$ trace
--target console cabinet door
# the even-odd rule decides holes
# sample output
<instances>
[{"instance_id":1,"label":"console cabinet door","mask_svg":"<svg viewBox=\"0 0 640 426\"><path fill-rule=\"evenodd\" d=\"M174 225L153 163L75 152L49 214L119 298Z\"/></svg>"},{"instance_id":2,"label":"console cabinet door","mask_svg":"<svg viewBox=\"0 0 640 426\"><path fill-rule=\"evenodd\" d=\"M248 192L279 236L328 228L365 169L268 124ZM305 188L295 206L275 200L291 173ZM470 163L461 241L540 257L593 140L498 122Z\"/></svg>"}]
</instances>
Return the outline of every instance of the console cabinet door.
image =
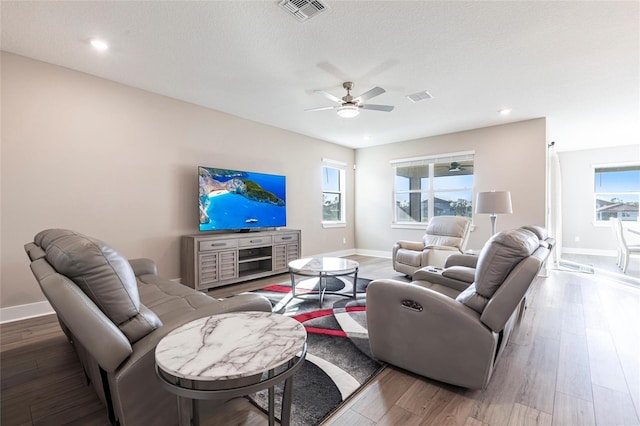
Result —
<instances>
[{"instance_id":1,"label":"console cabinet door","mask_svg":"<svg viewBox=\"0 0 640 426\"><path fill-rule=\"evenodd\" d=\"M227 251L210 251L199 254L199 279L197 283L198 289L205 289L209 288L218 281L231 280L237 277L237 250L231 250Z\"/></svg>"},{"instance_id":2,"label":"console cabinet door","mask_svg":"<svg viewBox=\"0 0 640 426\"><path fill-rule=\"evenodd\" d=\"M199 289L208 287L208 284L213 284L219 280L218 275L218 252L210 252L212 251L199 254L198 271L198 279L196 284Z\"/></svg>"}]
</instances>

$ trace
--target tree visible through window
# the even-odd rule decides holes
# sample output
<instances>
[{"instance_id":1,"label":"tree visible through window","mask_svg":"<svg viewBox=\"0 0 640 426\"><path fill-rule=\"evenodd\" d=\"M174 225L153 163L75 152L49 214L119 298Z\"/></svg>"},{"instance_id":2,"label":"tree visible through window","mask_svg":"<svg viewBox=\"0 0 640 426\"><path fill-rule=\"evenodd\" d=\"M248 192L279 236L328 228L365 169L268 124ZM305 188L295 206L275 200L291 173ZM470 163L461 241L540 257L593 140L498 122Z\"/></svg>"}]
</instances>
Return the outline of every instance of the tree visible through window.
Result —
<instances>
[{"instance_id":1,"label":"tree visible through window","mask_svg":"<svg viewBox=\"0 0 640 426\"><path fill-rule=\"evenodd\" d=\"M323 222L344 222L345 210L344 200L345 176L344 166L331 164L325 164L322 169L323 213Z\"/></svg>"},{"instance_id":2,"label":"tree visible through window","mask_svg":"<svg viewBox=\"0 0 640 426\"><path fill-rule=\"evenodd\" d=\"M394 223L415 223L428 222L430 217L448 215L472 217L472 205L474 174L473 154L460 153L447 155L400 160L393 163L395 180L394 189Z\"/></svg>"},{"instance_id":3,"label":"tree visible through window","mask_svg":"<svg viewBox=\"0 0 640 426\"><path fill-rule=\"evenodd\" d=\"M638 221L640 198L640 165L623 165L621 166L603 166L595 167L594 178L595 208L595 217L596 221L607 221L611 218L618 218L623 221Z\"/></svg>"}]
</instances>

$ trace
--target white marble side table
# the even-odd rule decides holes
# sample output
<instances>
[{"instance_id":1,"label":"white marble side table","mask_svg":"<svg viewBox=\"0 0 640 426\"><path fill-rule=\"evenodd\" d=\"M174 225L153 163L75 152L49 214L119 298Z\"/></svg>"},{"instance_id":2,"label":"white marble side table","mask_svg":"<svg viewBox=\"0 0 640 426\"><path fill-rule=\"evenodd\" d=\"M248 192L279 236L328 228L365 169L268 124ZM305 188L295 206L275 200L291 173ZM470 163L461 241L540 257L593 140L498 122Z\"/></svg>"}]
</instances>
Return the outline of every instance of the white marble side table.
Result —
<instances>
[{"instance_id":1,"label":"white marble side table","mask_svg":"<svg viewBox=\"0 0 640 426\"><path fill-rule=\"evenodd\" d=\"M284 381L281 425L288 425L290 420L293 375L302 364L306 354L306 332L302 324L292 318L265 312L235 312L204 317L190 322L168 333L158 344L155 352L157 376L164 387L178 397L180 425L198 425L199 417L197 400L225 400L246 395L269 388L269 426L274 425L274 385ZM262 377L266 371L267 377ZM277 367L279 372L274 374Z\"/></svg>"}]
</instances>

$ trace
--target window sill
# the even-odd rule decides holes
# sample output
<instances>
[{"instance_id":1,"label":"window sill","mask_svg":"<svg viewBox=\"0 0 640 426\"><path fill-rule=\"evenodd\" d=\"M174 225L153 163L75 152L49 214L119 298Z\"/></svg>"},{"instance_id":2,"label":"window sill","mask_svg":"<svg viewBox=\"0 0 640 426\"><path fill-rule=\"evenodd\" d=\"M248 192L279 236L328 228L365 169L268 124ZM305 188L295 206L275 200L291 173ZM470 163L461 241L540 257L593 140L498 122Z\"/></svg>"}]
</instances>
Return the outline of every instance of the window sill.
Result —
<instances>
[{"instance_id":1,"label":"window sill","mask_svg":"<svg viewBox=\"0 0 640 426\"><path fill-rule=\"evenodd\" d=\"M348 225L347 224L346 222L322 222L323 229L324 228L326 229L331 228L344 228Z\"/></svg>"},{"instance_id":2,"label":"window sill","mask_svg":"<svg viewBox=\"0 0 640 426\"><path fill-rule=\"evenodd\" d=\"M418 223L414 224L402 223L392 223L391 226L392 229L409 229L426 230L427 226L427 223Z\"/></svg>"}]
</instances>

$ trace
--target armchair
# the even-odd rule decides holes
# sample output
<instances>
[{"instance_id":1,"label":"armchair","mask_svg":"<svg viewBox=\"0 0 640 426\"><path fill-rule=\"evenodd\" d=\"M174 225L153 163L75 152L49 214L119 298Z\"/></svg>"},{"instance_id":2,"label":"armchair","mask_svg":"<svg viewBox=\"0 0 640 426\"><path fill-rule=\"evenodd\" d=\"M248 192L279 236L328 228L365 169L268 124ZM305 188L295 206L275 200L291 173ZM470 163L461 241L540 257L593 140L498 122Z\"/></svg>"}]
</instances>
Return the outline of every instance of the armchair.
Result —
<instances>
[{"instance_id":1,"label":"armchair","mask_svg":"<svg viewBox=\"0 0 640 426\"><path fill-rule=\"evenodd\" d=\"M458 216L437 216L431 219L421 242L407 241L400 240L393 246L392 257L393 266L395 271L411 276L419 269L425 266L430 265L441 267L450 254L460 254L465 249L470 230L470 218Z\"/></svg>"},{"instance_id":2,"label":"armchair","mask_svg":"<svg viewBox=\"0 0 640 426\"><path fill-rule=\"evenodd\" d=\"M521 317L522 301L548 253L548 248L541 246L536 235L523 228L495 234L483 248L478 257L474 282L463 291L448 286L419 280L408 283L388 279L376 280L369 284L367 291L367 319L371 351L376 358L423 376L462 387L477 389L485 388L515 325Z\"/></svg>"}]
</instances>

